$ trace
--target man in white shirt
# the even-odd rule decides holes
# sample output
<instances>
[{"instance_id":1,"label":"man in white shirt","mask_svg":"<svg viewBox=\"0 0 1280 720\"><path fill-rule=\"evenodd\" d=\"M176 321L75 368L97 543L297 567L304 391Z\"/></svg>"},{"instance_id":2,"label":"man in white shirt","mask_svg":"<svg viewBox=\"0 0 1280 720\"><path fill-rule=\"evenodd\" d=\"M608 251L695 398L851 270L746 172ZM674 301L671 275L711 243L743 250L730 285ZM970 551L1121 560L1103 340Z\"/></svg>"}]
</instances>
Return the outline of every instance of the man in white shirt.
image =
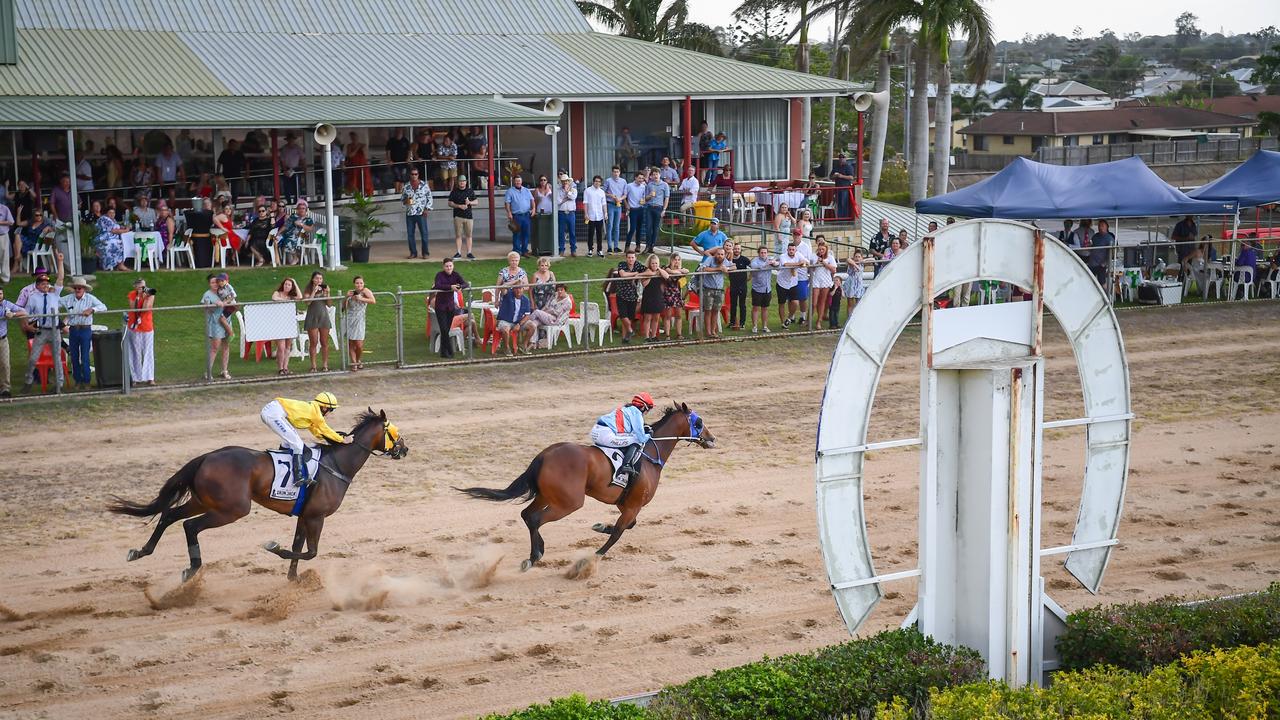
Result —
<instances>
[{"instance_id":1,"label":"man in white shirt","mask_svg":"<svg viewBox=\"0 0 1280 720\"><path fill-rule=\"evenodd\" d=\"M587 257L593 257L593 249L597 250L600 257L605 257L604 230L604 224L607 200L602 178L598 175L593 178L591 186L585 189L583 193L584 212L587 223L588 236L587 240L588 248Z\"/></svg>"},{"instance_id":2,"label":"man in white shirt","mask_svg":"<svg viewBox=\"0 0 1280 720\"><path fill-rule=\"evenodd\" d=\"M154 164L158 181L162 185L162 189L166 191L180 181L185 181L181 157L175 152L172 142L166 142L162 152L156 156Z\"/></svg>"},{"instance_id":3,"label":"man in white shirt","mask_svg":"<svg viewBox=\"0 0 1280 720\"><path fill-rule=\"evenodd\" d=\"M807 313L806 308L810 297L809 266L817 263L817 257L809 242L809 238L804 236L802 227L797 226L793 231L793 242L796 246L796 256L803 261L803 265L797 269L798 283L793 293L793 299L800 310L798 322L804 324L807 320Z\"/></svg>"},{"instance_id":4,"label":"man in white shirt","mask_svg":"<svg viewBox=\"0 0 1280 720\"><path fill-rule=\"evenodd\" d=\"M297 143L297 135L290 131L286 136L286 144L278 150L279 162L282 178L282 184L281 191L288 205L294 205L300 193L300 182L306 170L302 149Z\"/></svg>"},{"instance_id":5,"label":"man in white shirt","mask_svg":"<svg viewBox=\"0 0 1280 720\"><path fill-rule=\"evenodd\" d=\"M688 214L692 212L694 202L698 200L698 194L700 190L700 184L697 178L696 179L693 166L686 166L684 179L680 182L679 189L683 194L680 209L682 213Z\"/></svg>"},{"instance_id":6,"label":"man in white shirt","mask_svg":"<svg viewBox=\"0 0 1280 720\"><path fill-rule=\"evenodd\" d=\"M799 308L799 301L796 297L796 292L799 285L799 272L804 271L805 259L798 254L797 243L793 241L788 244L785 256L780 259L780 268L777 273L776 284L778 300L778 315L784 329L790 326Z\"/></svg>"},{"instance_id":7,"label":"man in white shirt","mask_svg":"<svg viewBox=\"0 0 1280 720\"><path fill-rule=\"evenodd\" d=\"M83 193L93 191L95 187L93 179L92 168L89 158L94 149L94 145L92 141L85 141L81 158L78 162L75 170L77 190L79 193Z\"/></svg>"}]
</instances>

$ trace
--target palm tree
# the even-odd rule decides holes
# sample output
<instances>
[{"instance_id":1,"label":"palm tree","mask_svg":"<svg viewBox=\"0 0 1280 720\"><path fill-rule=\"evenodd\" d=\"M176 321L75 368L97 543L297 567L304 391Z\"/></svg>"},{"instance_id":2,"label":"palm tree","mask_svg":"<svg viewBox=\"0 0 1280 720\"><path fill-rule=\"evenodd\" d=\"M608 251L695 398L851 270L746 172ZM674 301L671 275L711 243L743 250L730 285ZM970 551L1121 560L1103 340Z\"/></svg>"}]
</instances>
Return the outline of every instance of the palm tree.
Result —
<instances>
[{"instance_id":1,"label":"palm tree","mask_svg":"<svg viewBox=\"0 0 1280 720\"><path fill-rule=\"evenodd\" d=\"M1017 78L1012 78L1006 84L995 96L994 100L1007 100L1006 109L1013 110L1035 110L1041 107L1043 100L1042 96L1031 91L1037 81L1033 79L1023 83Z\"/></svg>"},{"instance_id":2,"label":"palm tree","mask_svg":"<svg viewBox=\"0 0 1280 720\"><path fill-rule=\"evenodd\" d=\"M688 0L662 0L577 0L577 8L587 18L623 36L715 55L723 55L723 50L719 36L713 28L701 23L689 22Z\"/></svg>"},{"instance_id":3,"label":"palm tree","mask_svg":"<svg viewBox=\"0 0 1280 720\"><path fill-rule=\"evenodd\" d=\"M953 111L952 120L967 118L972 124L980 114L991 112L992 108L990 95L980 87L976 87L973 96L966 96L954 93L952 101Z\"/></svg>"},{"instance_id":4,"label":"palm tree","mask_svg":"<svg viewBox=\"0 0 1280 720\"><path fill-rule=\"evenodd\" d=\"M994 52L993 32L990 17L979 0L924 0L929 18L927 23L929 48L937 57L937 89L935 107L934 172L933 195L941 195L947 192L952 134L951 125L951 86L950 47L953 28L961 30L966 38L966 73L970 82L979 83L985 81Z\"/></svg>"},{"instance_id":5,"label":"palm tree","mask_svg":"<svg viewBox=\"0 0 1280 720\"><path fill-rule=\"evenodd\" d=\"M900 26L919 23L920 28L916 31L915 76L909 94L910 155L908 162L910 197L913 202L923 197L927 186L928 168L927 107L928 55L927 49L928 29L928 16L925 11L924 0L860 0L854 11L849 27L857 29L862 36L879 40L889 35Z\"/></svg>"}]
</instances>

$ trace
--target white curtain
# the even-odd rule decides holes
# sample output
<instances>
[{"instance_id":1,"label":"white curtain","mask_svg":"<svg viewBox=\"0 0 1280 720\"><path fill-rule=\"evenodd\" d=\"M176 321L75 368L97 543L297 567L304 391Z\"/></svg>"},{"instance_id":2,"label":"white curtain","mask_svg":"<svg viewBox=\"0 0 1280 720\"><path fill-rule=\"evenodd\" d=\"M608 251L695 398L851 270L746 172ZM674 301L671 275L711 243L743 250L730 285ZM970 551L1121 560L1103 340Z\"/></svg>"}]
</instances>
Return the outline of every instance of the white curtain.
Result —
<instances>
[{"instance_id":1,"label":"white curtain","mask_svg":"<svg viewBox=\"0 0 1280 720\"><path fill-rule=\"evenodd\" d=\"M611 102L589 102L584 104L585 162L585 183L589 184L592 177L597 174L606 179L610 176L610 170L615 161L615 147L616 123L615 112L616 104Z\"/></svg>"},{"instance_id":2,"label":"white curtain","mask_svg":"<svg viewBox=\"0 0 1280 720\"><path fill-rule=\"evenodd\" d=\"M787 161L788 131L788 104L786 100L766 99L762 100L728 100L716 102L714 132L725 132L728 146L731 150L735 181L762 181L787 179L788 175ZM720 165L726 164L726 158L722 157Z\"/></svg>"}]
</instances>

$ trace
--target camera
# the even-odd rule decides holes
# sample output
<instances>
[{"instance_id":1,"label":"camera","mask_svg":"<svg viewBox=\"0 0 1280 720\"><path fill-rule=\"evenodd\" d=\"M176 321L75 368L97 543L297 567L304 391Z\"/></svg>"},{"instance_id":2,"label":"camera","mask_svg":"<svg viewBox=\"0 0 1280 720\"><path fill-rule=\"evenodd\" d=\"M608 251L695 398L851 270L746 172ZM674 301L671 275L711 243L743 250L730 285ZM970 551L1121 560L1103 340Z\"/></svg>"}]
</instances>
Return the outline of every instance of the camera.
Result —
<instances>
[{"instance_id":1,"label":"camera","mask_svg":"<svg viewBox=\"0 0 1280 720\"><path fill-rule=\"evenodd\" d=\"M158 291L154 288L147 287L144 292L147 295L155 297Z\"/></svg>"}]
</instances>

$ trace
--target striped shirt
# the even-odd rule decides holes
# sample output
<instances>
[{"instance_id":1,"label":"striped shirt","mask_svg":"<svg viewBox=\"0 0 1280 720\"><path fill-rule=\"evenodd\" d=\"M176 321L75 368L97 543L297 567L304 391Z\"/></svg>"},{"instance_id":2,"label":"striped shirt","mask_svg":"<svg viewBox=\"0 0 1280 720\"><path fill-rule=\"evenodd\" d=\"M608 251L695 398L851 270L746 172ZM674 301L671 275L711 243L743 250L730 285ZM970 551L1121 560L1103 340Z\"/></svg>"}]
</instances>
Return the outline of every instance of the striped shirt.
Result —
<instances>
[{"instance_id":1,"label":"striped shirt","mask_svg":"<svg viewBox=\"0 0 1280 720\"><path fill-rule=\"evenodd\" d=\"M87 327L93 324L92 313L85 315L85 310L106 311L107 307L91 293L86 292L83 296L78 298L73 294L59 298L59 304L67 313L68 325L75 327Z\"/></svg>"}]
</instances>

